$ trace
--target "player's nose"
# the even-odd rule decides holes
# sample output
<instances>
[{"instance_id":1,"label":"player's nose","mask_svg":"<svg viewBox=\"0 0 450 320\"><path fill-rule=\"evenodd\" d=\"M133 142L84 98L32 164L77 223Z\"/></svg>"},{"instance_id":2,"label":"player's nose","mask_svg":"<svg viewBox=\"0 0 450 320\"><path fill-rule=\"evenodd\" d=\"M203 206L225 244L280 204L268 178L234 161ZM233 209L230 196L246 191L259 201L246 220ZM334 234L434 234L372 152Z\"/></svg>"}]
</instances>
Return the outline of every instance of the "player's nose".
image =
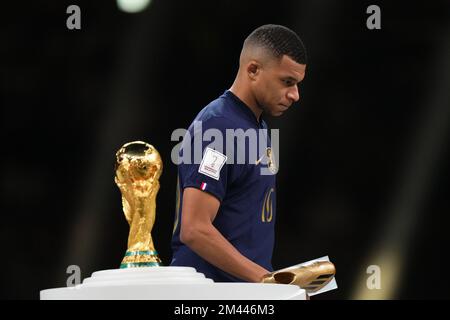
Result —
<instances>
[{"instance_id":1,"label":"player's nose","mask_svg":"<svg viewBox=\"0 0 450 320\"><path fill-rule=\"evenodd\" d=\"M292 103L297 102L299 99L299 91L297 86L295 84L288 92L288 98L291 102Z\"/></svg>"}]
</instances>

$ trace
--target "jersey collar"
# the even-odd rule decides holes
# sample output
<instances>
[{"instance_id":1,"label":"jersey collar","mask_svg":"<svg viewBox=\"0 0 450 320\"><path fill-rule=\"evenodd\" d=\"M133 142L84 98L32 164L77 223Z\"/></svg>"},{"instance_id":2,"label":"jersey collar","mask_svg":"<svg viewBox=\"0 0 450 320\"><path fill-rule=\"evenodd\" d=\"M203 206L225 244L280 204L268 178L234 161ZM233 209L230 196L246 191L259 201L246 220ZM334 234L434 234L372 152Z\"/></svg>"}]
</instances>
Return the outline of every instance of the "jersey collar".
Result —
<instances>
[{"instance_id":1,"label":"jersey collar","mask_svg":"<svg viewBox=\"0 0 450 320\"><path fill-rule=\"evenodd\" d=\"M260 121L258 121L255 115L249 107L239 98L232 92L230 90L226 90L223 94L227 97L230 97L234 101L236 106L253 122L259 127L263 126L263 121L262 116L261 114Z\"/></svg>"}]
</instances>

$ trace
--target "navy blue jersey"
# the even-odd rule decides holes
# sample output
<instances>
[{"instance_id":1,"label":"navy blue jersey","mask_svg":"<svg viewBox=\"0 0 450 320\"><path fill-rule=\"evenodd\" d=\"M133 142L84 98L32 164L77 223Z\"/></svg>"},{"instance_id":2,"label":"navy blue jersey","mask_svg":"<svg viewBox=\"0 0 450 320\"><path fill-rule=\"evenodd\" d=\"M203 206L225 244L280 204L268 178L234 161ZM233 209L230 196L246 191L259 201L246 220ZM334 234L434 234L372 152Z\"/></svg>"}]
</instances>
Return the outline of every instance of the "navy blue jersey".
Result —
<instances>
[{"instance_id":1,"label":"navy blue jersey","mask_svg":"<svg viewBox=\"0 0 450 320\"><path fill-rule=\"evenodd\" d=\"M259 122L252 111L228 89L224 94L202 109L190 126L182 144L179 154L184 163L178 164L178 173L176 213L172 242L173 256L171 266L190 266L217 282L242 281L208 263L180 241L180 228L182 217L183 190L188 187L198 188L215 196L221 203L213 224L224 237L244 256L272 272L271 260L274 242L274 227L276 212L276 193L275 189L276 171L266 123L261 118ZM227 142L231 132L246 132L246 139L235 138ZM220 134L224 137L222 144L214 134Z\"/></svg>"}]
</instances>

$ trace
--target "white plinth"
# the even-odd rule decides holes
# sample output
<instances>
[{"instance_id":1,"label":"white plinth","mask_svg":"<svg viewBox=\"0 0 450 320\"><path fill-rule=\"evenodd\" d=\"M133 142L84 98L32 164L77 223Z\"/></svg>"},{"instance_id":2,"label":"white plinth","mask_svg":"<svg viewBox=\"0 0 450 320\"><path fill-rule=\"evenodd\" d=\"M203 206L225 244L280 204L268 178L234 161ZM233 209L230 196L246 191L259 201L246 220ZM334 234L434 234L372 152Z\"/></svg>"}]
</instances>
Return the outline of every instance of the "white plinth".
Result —
<instances>
[{"instance_id":1,"label":"white plinth","mask_svg":"<svg viewBox=\"0 0 450 320\"><path fill-rule=\"evenodd\" d=\"M194 268L186 267L147 267L143 268L117 269L94 272L91 277L87 278L79 286L42 290L40 294L40 300L125 300L129 299L138 300L306 300L306 295L304 290L294 285L246 283L216 283L197 272Z\"/></svg>"}]
</instances>

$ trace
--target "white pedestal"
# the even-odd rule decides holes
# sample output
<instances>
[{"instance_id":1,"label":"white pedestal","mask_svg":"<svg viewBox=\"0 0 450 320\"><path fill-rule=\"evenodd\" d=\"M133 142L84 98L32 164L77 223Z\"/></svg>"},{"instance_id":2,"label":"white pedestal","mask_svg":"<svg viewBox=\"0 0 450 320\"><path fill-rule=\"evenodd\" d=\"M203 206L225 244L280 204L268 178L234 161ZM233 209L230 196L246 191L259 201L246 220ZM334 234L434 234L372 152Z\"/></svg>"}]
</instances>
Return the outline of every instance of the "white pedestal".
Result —
<instances>
[{"instance_id":1,"label":"white pedestal","mask_svg":"<svg viewBox=\"0 0 450 320\"><path fill-rule=\"evenodd\" d=\"M148 267L144 268L117 269L94 272L91 277L87 278L79 286L42 290L40 294L40 300L125 300L129 299L136 300L306 300L305 290L294 285L245 283L216 283L197 272L194 268L186 267Z\"/></svg>"}]
</instances>

